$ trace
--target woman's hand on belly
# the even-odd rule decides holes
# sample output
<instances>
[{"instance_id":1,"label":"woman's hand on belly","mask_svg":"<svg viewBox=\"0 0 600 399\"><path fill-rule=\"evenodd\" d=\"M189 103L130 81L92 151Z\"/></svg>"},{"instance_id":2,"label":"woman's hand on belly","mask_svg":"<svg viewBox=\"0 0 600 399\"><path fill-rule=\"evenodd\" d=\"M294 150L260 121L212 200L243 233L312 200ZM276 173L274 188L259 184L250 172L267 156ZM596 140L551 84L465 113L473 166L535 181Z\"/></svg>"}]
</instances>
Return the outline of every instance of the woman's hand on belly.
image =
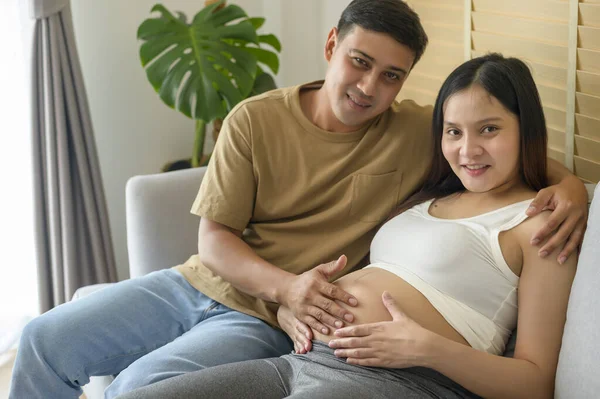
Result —
<instances>
[{"instance_id":1,"label":"woman's hand on belly","mask_svg":"<svg viewBox=\"0 0 600 399\"><path fill-rule=\"evenodd\" d=\"M392 321L388 321L350 326L336 330L333 339L329 342L329 346L335 349L335 355L339 357L346 357L348 363L371 367L402 368L426 365L430 353L431 343L435 340L444 338L426 329L410 318L398 307L394 299L386 290L381 297L384 305L392 317Z\"/></svg>"}]
</instances>

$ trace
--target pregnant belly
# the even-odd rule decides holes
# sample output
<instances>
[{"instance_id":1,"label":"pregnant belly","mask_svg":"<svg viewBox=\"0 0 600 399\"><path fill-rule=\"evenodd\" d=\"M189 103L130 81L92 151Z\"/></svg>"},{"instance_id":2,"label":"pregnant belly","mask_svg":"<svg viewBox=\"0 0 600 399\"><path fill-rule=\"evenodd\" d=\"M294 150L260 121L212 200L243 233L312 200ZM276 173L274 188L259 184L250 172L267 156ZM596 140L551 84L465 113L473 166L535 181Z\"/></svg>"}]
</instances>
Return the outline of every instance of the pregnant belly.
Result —
<instances>
[{"instance_id":1,"label":"pregnant belly","mask_svg":"<svg viewBox=\"0 0 600 399\"><path fill-rule=\"evenodd\" d=\"M391 316L383 304L382 299L382 291L388 291L396 301L401 310L411 318L425 328L454 341L467 345L467 341L456 331L419 291L398 276L385 270L377 268L368 268L351 273L333 282L347 292L355 296L358 301L358 306L353 307L337 302L342 306L352 312L354 316L354 321L344 325L354 325L393 320ZM327 343L334 338L330 327L330 334L326 335L313 329L314 338Z\"/></svg>"}]
</instances>

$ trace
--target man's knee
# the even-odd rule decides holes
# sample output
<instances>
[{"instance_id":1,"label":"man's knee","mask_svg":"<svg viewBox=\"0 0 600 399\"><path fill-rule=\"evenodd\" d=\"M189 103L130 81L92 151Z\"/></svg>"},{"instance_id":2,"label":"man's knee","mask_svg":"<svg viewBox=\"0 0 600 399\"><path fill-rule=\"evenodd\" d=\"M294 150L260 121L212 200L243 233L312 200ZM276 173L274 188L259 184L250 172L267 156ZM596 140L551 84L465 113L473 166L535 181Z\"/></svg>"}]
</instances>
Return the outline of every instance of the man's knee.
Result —
<instances>
[{"instance_id":1,"label":"man's knee","mask_svg":"<svg viewBox=\"0 0 600 399\"><path fill-rule=\"evenodd\" d=\"M32 347L39 347L42 342L43 344L44 338L45 321L41 317L37 317L27 323L23 330L21 334L19 348Z\"/></svg>"},{"instance_id":2,"label":"man's knee","mask_svg":"<svg viewBox=\"0 0 600 399\"><path fill-rule=\"evenodd\" d=\"M75 385L86 384L89 380L88 376L82 374L83 366L83 357L79 347L72 345L74 332L70 329L68 324L47 314L43 314L30 321L24 328L22 332L17 353L17 360L15 364L15 373L22 372L28 373L34 370L38 373L45 370L62 379ZM22 370L16 370L17 364Z\"/></svg>"},{"instance_id":3,"label":"man's knee","mask_svg":"<svg viewBox=\"0 0 600 399\"><path fill-rule=\"evenodd\" d=\"M19 345L19 352L34 351L30 354L48 360L45 356L51 356L54 352L59 350L64 355L65 348L61 342L69 341L68 335L70 330L66 327L64 323L59 322L46 314L33 318L25 327L22 332Z\"/></svg>"}]
</instances>

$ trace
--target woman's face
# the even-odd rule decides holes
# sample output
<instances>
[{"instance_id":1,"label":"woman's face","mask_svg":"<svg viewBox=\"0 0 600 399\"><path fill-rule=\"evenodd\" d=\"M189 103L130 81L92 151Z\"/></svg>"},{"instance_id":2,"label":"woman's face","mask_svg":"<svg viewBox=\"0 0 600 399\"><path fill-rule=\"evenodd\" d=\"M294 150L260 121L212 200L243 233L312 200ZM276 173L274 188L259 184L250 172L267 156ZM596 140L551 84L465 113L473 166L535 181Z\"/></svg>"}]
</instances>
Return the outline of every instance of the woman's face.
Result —
<instances>
[{"instance_id":1,"label":"woman's face","mask_svg":"<svg viewBox=\"0 0 600 399\"><path fill-rule=\"evenodd\" d=\"M442 141L442 150L445 158L466 189L473 192L487 192L494 189L520 183L519 168L520 138L518 118L504 107L497 99L493 97L479 85L472 85L471 87L456 93L447 99L444 108L444 115Z\"/></svg>"}]
</instances>

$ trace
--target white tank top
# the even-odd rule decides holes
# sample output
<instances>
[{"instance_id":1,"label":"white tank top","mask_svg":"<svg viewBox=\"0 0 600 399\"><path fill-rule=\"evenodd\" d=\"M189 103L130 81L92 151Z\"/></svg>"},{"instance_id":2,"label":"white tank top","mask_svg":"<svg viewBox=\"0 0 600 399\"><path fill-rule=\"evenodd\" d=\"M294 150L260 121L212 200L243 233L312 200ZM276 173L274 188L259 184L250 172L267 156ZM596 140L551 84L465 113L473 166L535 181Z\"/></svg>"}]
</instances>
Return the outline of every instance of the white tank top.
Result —
<instances>
[{"instance_id":1,"label":"white tank top","mask_svg":"<svg viewBox=\"0 0 600 399\"><path fill-rule=\"evenodd\" d=\"M519 277L512 272L503 257L498 239L499 233L516 227L527 218L525 212L532 200L530 199L473 217L460 219L440 219L429 214L429 208L433 200L422 203L393 218L381 227L371 243L371 267L378 267L394 273L420 291L445 318L465 339L473 348L496 354L502 353L512 330L517 326L517 289Z\"/></svg>"}]
</instances>

